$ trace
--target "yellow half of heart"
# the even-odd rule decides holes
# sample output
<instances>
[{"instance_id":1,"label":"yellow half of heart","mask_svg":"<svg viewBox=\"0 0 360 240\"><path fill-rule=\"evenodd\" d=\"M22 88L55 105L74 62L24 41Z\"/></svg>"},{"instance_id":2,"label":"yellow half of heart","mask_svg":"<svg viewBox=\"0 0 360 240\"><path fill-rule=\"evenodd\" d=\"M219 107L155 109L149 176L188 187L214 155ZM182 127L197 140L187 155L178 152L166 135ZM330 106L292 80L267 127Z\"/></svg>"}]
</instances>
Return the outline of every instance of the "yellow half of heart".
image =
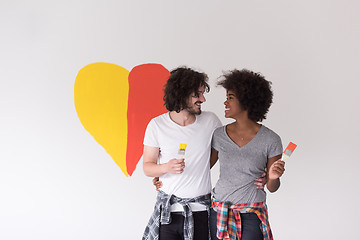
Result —
<instances>
[{"instance_id":1,"label":"yellow half of heart","mask_svg":"<svg viewBox=\"0 0 360 240\"><path fill-rule=\"evenodd\" d=\"M128 81L129 71L115 64L105 63L94 63L86 66L80 70L75 80L74 93L75 107L79 118L83 126L108 153L126 176L128 176L126 165L127 133L127 115L128 101L129 85Z\"/></svg>"}]
</instances>

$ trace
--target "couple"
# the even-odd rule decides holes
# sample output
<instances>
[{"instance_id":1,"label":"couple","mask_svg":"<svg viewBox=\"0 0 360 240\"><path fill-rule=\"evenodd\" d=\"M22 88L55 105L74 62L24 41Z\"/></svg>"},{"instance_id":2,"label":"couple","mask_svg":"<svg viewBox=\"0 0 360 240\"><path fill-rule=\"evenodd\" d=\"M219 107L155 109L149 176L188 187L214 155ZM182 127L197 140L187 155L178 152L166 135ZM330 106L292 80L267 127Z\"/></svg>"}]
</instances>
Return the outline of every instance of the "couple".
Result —
<instances>
[{"instance_id":1,"label":"couple","mask_svg":"<svg viewBox=\"0 0 360 240\"><path fill-rule=\"evenodd\" d=\"M282 145L280 137L270 129L258 123L265 119L272 100L273 94L269 83L262 75L246 70L234 70L227 73L218 84L227 90L225 105L225 117L235 119L233 123L223 126L217 116L210 112L201 112L201 104L206 101L203 93L210 92L207 75L185 67L180 67L173 70L165 86L164 101L168 112L152 119L147 126L144 139L143 168L146 175L152 177L160 177L162 186L158 193L155 208L143 235L143 239L173 240L178 239L192 240L213 239L272 239L265 202L266 194L263 189L265 182L270 192L275 192L280 186L280 177L284 171L284 162L280 160L282 152ZM211 190L210 168L219 160L220 164L220 176L215 188ZM184 158L176 159L180 142L187 144ZM266 178L262 178L265 171L267 171Z\"/></svg>"}]
</instances>

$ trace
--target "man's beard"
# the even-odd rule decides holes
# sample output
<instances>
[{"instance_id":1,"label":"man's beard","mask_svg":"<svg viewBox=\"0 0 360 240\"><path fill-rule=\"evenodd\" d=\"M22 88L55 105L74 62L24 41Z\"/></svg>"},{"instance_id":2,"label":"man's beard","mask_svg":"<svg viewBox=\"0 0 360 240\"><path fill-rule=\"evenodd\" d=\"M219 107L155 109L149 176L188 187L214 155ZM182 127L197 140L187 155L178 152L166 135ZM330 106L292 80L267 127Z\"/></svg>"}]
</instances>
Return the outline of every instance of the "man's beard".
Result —
<instances>
[{"instance_id":1,"label":"man's beard","mask_svg":"<svg viewBox=\"0 0 360 240\"><path fill-rule=\"evenodd\" d=\"M196 110L192 107L187 106L186 109L190 114L196 115L200 115L201 113L201 108L198 109L200 110ZM201 101L200 103L202 103ZM194 105L195 107L195 104Z\"/></svg>"}]
</instances>

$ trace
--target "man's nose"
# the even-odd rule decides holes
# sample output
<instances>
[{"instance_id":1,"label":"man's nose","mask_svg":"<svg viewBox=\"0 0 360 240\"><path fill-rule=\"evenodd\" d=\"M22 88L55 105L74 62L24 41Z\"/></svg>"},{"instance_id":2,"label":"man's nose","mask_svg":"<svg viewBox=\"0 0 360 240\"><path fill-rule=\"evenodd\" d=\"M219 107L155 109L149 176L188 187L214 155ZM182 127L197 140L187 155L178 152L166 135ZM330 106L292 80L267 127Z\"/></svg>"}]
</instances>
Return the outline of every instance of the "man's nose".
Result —
<instances>
[{"instance_id":1,"label":"man's nose","mask_svg":"<svg viewBox=\"0 0 360 240\"><path fill-rule=\"evenodd\" d=\"M200 93L199 98L200 101L202 102L206 102L206 99L203 93Z\"/></svg>"}]
</instances>

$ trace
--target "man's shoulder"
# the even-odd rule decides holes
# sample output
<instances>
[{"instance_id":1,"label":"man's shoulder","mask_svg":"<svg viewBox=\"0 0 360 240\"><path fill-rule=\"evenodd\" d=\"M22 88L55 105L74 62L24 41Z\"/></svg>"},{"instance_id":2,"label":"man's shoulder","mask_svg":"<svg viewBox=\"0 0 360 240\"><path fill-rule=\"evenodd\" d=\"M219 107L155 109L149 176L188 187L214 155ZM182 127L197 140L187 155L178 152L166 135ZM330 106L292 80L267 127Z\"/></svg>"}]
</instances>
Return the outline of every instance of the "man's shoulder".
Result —
<instances>
[{"instance_id":1,"label":"man's shoulder","mask_svg":"<svg viewBox=\"0 0 360 240\"><path fill-rule=\"evenodd\" d=\"M212 112L208 111L204 111L200 114L201 118L201 121L206 122L208 122L214 124L215 127L218 127L222 125L220 120L216 114Z\"/></svg>"},{"instance_id":2,"label":"man's shoulder","mask_svg":"<svg viewBox=\"0 0 360 240\"><path fill-rule=\"evenodd\" d=\"M217 115L212 112L204 111L200 114L200 116L198 120L197 119L198 123L196 124L199 124L206 129L212 133L217 127L222 126L222 124L220 120L217 116Z\"/></svg>"},{"instance_id":3,"label":"man's shoulder","mask_svg":"<svg viewBox=\"0 0 360 240\"><path fill-rule=\"evenodd\" d=\"M164 113L160 115L156 116L151 119L151 121L156 122L163 121L167 119L168 117L169 112L165 112L167 113Z\"/></svg>"},{"instance_id":4,"label":"man's shoulder","mask_svg":"<svg viewBox=\"0 0 360 240\"><path fill-rule=\"evenodd\" d=\"M218 119L217 115L215 113L208 111L201 111L203 112L199 115L203 118L206 119Z\"/></svg>"},{"instance_id":5,"label":"man's shoulder","mask_svg":"<svg viewBox=\"0 0 360 240\"><path fill-rule=\"evenodd\" d=\"M161 126L164 126L164 123L166 126L168 117L168 112L167 112L152 118L148 123L147 125L147 129L155 129Z\"/></svg>"}]
</instances>

